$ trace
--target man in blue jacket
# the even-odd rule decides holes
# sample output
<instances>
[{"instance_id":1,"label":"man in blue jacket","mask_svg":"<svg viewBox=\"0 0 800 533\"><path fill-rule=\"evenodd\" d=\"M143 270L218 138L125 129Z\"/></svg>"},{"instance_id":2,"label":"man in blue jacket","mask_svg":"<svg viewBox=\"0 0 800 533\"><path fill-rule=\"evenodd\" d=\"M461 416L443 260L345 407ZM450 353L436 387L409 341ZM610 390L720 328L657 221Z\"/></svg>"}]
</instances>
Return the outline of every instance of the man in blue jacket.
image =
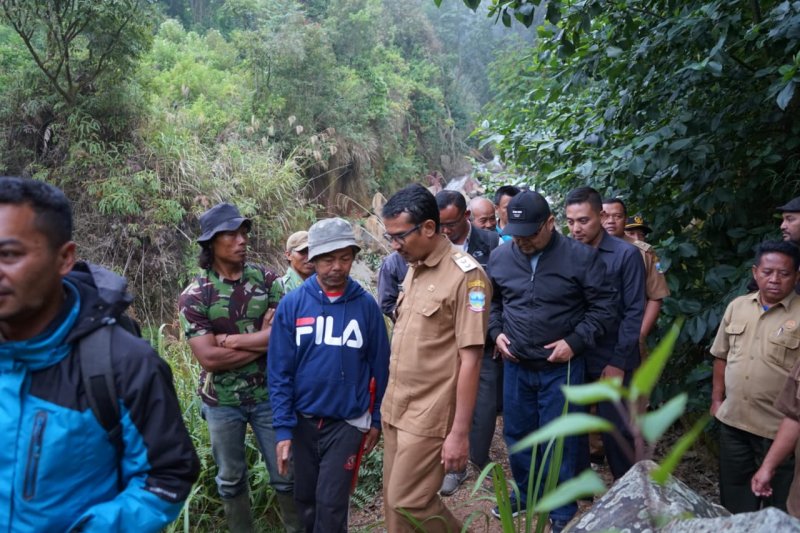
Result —
<instances>
[{"instance_id":1,"label":"man in blue jacket","mask_svg":"<svg viewBox=\"0 0 800 533\"><path fill-rule=\"evenodd\" d=\"M554 229L555 221L546 200L537 192L525 191L513 197L508 206L508 224L503 231L513 236L513 243L497 247L491 254L488 270L494 288L488 333L505 359L504 376L504 437L509 448L530 433L561 415L565 402L561 387L566 384L582 384L584 379L585 357L605 333L616 327L617 294L606 281L606 269L596 250L558 234ZM531 451L510 454L510 467L520 492L520 501L512 500L513 514L526 511L528 476L538 472L539 463L531 466ZM575 436L565 439L559 483L575 477L580 443ZM551 531L561 531L578 509L574 502L550 511ZM535 457L543 457L544 447L540 447ZM492 513L500 517L496 508Z\"/></svg>"},{"instance_id":2,"label":"man in blue jacket","mask_svg":"<svg viewBox=\"0 0 800 533\"><path fill-rule=\"evenodd\" d=\"M76 244L71 240L72 218L69 202L60 190L41 181L0 177L0 419L0 530L21 532L58 531L160 531L177 517L199 472L199 463L181 416L168 365L160 359L148 343L114 324L131 301L122 278L97 267L75 262ZM117 397L104 400L118 402L120 408L121 444L119 451L89 405L90 399L82 385L80 358L89 357L80 340L102 327L110 327L110 360Z\"/></svg>"},{"instance_id":3,"label":"man in blue jacket","mask_svg":"<svg viewBox=\"0 0 800 533\"><path fill-rule=\"evenodd\" d=\"M384 258L379 269L377 286L378 298L378 302L383 313L394 323L396 319L396 311L398 296L402 289L402 284L408 270L408 265L401 255L394 251Z\"/></svg>"},{"instance_id":4,"label":"man in blue jacket","mask_svg":"<svg viewBox=\"0 0 800 533\"><path fill-rule=\"evenodd\" d=\"M286 472L292 451L294 455L295 484L294 493L301 519L308 532L346 532L351 481L357 474L359 447L366 454L376 445L380 432L380 402L388 382L389 350L388 337L380 309L373 297L348 276L358 250L351 224L339 218L320 220L309 229L309 258L315 265L317 273L281 300L274 319L268 364L270 393L277 439L276 451L280 473ZM370 382L373 378L376 385L371 392Z\"/></svg>"}]
</instances>

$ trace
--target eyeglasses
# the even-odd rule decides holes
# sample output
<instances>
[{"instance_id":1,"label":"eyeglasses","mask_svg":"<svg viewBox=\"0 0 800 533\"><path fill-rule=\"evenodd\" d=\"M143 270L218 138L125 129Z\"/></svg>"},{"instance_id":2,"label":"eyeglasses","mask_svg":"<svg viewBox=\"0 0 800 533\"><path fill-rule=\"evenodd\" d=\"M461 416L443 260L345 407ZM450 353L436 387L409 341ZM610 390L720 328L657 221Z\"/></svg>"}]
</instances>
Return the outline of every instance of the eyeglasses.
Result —
<instances>
[{"instance_id":1,"label":"eyeglasses","mask_svg":"<svg viewBox=\"0 0 800 533\"><path fill-rule=\"evenodd\" d=\"M457 221L445 223L440 222L440 229L453 229L457 226L463 222L459 220Z\"/></svg>"},{"instance_id":2,"label":"eyeglasses","mask_svg":"<svg viewBox=\"0 0 800 533\"><path fill-rule=\"evenodd\" d=\"M456 221L450 222L440 222L440 229L449 229L447 230L453 229L460 224L463 223L464 219L465 212L460 212Z\"/></svg>"},{"instance_id":3,"label":"eyeglasses","mask_svg":"<svg viewBox=\"0 0 800 533\"><path fill-rule=\"evenodd\" d=\"M403 244L405 243L405 239L414 232L420 229L422 223L419 223L409 230L405 232L397 234L384 233L383 236L389 243L396 242Z\"/></svg>"}]
</instances>

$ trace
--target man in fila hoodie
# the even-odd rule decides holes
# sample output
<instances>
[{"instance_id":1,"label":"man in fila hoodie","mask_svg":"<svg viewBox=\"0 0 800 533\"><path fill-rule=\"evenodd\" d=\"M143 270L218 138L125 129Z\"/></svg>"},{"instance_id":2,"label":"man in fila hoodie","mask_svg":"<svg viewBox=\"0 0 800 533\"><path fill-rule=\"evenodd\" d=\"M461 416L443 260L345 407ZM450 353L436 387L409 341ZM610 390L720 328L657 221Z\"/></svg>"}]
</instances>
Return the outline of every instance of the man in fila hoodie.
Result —
<instances>
[{"instance_id":1,"label":"man in fila hoodie","mask_svg":"<svg viewBox=\"0 0 800 533\"><path fill-rule=\"evenodd\" d=\"M309 229L308 256L315 265L317 273L281 300L274 319L268 364L269 385L277 440L278 471L285 472L293 453L295 476L295 498L299 514L307 532L346 532L351 481L356 472L360 447L367 454L376 445L380 432L380 402L388 382L389 346L385 324L378 303L349 274L359 248L349 223L339 218L320 220ZM371 394L370 380L374 378L375 386Z\"/></svg>"}]
</instances>

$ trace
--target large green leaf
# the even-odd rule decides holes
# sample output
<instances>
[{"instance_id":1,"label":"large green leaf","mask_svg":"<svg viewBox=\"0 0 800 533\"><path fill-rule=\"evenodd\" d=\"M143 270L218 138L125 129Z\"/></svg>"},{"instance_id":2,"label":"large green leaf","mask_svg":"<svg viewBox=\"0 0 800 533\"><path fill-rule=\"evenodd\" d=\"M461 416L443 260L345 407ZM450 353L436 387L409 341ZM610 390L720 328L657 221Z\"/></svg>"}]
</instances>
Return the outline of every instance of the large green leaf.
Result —
<instances>
[{"instance_id":1,"label":"large green leaf","mask_svg":"<svg viewBox=\"0 0 800 533\"><path fill-rule=\"evenodd\" d=\"M665 459L663 459L659 467L651 473L651 477L659 484L664 484L670 475L677 466L683 456L697 439L708 423L710 419L710 415L706 414L695 423L689 432L683 435L673 447Z\"/></svg>"},{"instance_id":2,"label":"large green leaf","mask_svg":"<svg viewBox=\"0 0 800 533\"><path fill-rule=\"evenodd\" d=\"M656 410L643 415L640 419L640 427L643 436L648 443L654 444L679 417L684 413L688 400L688 393L681 393Z\"/></svg>"},{"instance_id":3,"label":"large green leaf","mask_svg":"<svg viewBox=\"0 0 800 533\"><path fill-rule=\"evenodd\" d=\"M794 81L789 81L780 92L777 96L776 101L778 106L784 111L789 105L794 95L796 85Z\"/></svg>"},{"instance_id":4,"label":"large green leaf","mask_svg":"<svg viewBox=\"0 0 800 533\"><path fill-rule=\"evenodd\" d=\"M613 424L602 418L584 413L568 413L557 418L521 440L514 445L509 450L510 453L516 453L559 437L563 437L594 432L606 432L614 430Z\"/></svg>"},{"instance_id":5,"label":"large green leaf","mask_svg":"<svg viewBox=\"0 0 800 533\"><path fill-rule=\"evenodd\" d=\"M681 316L672 325L667 334L658 345L653 352L635 372L631 382L630 388L631 398L635 400L640 397L648 397L658 381L667 362L672 352L684 320Z\"/></svg>"},{"instance_id":6,"label":"large green leaf","mask_svg":"<svg viewBox=\"0 0 800 533\"><path fill-rule=\"evenodd\" d=\"M587 384L581 385L562 386L562 390L567 401L572 404L581 405L589 405L605 401L614 402L620 401L624 391L621 385L621 381L618 379L614 380L603 380Z\"/></svg>"},{"instance_id":7,"label":"large green leaf","mask_svg":"<svg viewBox=\"0 0 800 533\"><path fill-rule=\"evenodd\" d=\"M544 495L535 507L535 512L547 512L584 497L602 494L606 489L606 485L596 472L588 468L578 476L563 483L550 493Z\"/></svg>"}]
</instances>

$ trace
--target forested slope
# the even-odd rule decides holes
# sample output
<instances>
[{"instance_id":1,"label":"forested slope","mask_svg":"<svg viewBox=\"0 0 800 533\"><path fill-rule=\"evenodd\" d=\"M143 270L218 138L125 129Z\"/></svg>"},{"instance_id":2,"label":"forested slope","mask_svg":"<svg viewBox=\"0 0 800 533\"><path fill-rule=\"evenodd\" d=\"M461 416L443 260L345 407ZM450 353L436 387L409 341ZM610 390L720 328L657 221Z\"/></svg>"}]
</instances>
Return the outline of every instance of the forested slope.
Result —
<instances>
[{"instance_id":1,"label":"forested slope","mask_svg":"<svg viewBox=\"0 0 800 533\"><path fill-rule=\"evenodd\" d=\"M435 170L450 174L463 170L475 114L488 98L487 66L512 35L456 2L450 10L439 10L428 1L352 0L313 1L275 0L118 0L102 2L27 0L2 2L0 28L0 173L34 176L63 186L76 203L78 238L84 256L116 268L128 276L138 297L136 312L149 324L172 319L176 293L187 280L197 213L220 200L232 200L256 220L253 248L260 255L280 244L289 232L305 227L343 194L364 205L377 189L386 192Z\"/></svg>"}]
</instances>

